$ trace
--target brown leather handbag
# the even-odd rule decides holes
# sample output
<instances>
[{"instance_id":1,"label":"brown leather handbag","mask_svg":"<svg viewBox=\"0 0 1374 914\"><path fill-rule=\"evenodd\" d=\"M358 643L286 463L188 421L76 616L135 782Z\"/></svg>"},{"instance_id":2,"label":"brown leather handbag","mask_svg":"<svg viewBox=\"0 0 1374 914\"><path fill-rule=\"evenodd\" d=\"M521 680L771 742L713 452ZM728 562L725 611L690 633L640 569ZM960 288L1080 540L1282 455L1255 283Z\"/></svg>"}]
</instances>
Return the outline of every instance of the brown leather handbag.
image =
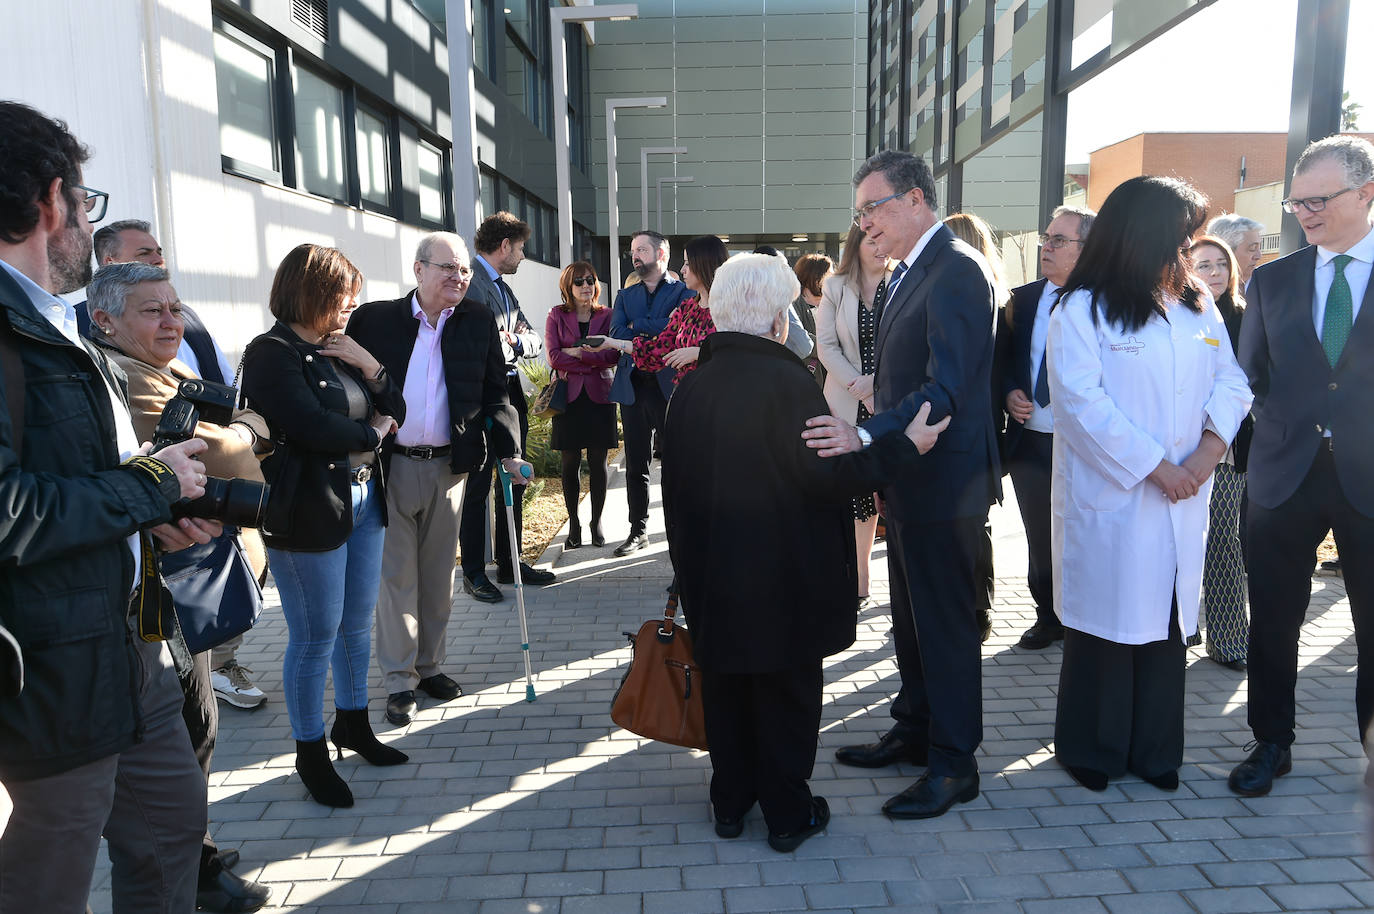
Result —
<instances>
[{"instance_id":1,"label":"brown leather handbag","mask_svg":"<svg viewBox=\"0 0 1374 914\"><path fill-rule=\"evenodd\" d=\"M611 709L612 720L621 727L646 738L688 748L707 749L700 668L694 663L691 639L686 629L674 622L678 601L677 594L670 594L662 619L650 619L644 623L636 634L625 633L631 642L633 653L630 666L613 699Z\"/></svg>"}]
</instances>

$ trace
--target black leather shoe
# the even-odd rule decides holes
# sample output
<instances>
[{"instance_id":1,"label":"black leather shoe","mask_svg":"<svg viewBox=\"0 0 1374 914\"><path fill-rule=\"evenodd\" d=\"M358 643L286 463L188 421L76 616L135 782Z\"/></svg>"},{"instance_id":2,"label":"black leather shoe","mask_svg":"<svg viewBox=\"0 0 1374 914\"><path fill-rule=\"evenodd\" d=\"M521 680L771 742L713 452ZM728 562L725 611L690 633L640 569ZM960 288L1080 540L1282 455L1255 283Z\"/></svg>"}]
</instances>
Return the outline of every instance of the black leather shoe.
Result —
<instances>
[{"instance_id":1,"label":"black leather shoe","mask_svg":"<svg viewBox=\"0 0 1374 914\"><path fill-rule=\"evenodd\" d=\"M1023 634L1018 643L1018 648L1036 650L1048 647L1055 642L1063 640L1064 634L1063 626L1056 623L1037 622Z\"/></svg>"},{"instance_id":2,"label":"black leather shoe","mask_svg":"<svg viewBox=\"0 0 1374 914\"><path fill-rule=\"evenodd\" d=\"M716 815L714 830L719 837L726 839L733 839L738 837L742 834L744 827L744 815L734 818L724 818Z\"/></svg>"},{"instance_id":3,"label":"black leather shoe","mask_svg":"<svg viewBox=\"0 0 1374 914\"><path fill-rule=\"evenodd\" d=\"M503 599L503 594L490 580L485 573L479 573L471 576L463 575L463 587L464 591L480 602L489 603L497 603Z\"/></svg>"},{"instance_id":4,"label":"black leather shoe","mask_svg":"<svg viewBox=\"0 0 1374 914\"><path fill-rule=\"evenodd\" d=\"M1096 792L1105 791L1108 785L1108 776L1104 773L1094 769L1066 764L1064 767L1077 783L1089 790Z\"/></svg>"},{"instance_id":5,"label":"black leather shoe","mask_svg":"<svg viewBox=\"0 0 1374 914\"><path fill-rule=\"evenodd\" d=\"M884 804L883 812L891 818L902 819L921 819L941 816L955 804L969 802L979 795L979 777L977 773L962 776L944 777L927 772L911 786Z\"/></svg>"},{"instance_id":6,"label":"black leather shoe","mask_svg":"<svg viewBox=\"0 0 1374 914\"><path fill-rule=\"evenodd\" d=\"M1246 672L1248 668L1246 659L1242 658L1229 661L1224 661L1209 655L1209 659L1221 666L1237 672Z\"/></svg>"},{"instance_id":7,"label":"black leather shoe","mask_svg":"<svg viewBox=\"0 0 1374 914\"><path fill-rule=\"evenodd\" d=\"M580 548L583 546L582 534L580 524L575 524L570 527L569 533L565 540L563 547L564 551Z\"/></svg>"},{"instance_id":8,"label":"black leather shoe","mask_svg":"<svg viewBox=\"0 0 1374 914\"><path fill-rule=\"evenodd\" d=\"M385 716L390 723L397 726L403 726L411 723L417 708L414 690L407 690L389 694L387 702Z\"/></svg>"},{"instance_id":9,"label":"black leather shoe","mask_svg":"<svg viewBox=\"0 0 1374 914\"><path fill-rule=\"evenodd\" d=\"M619 546L613 552L614 557L624 557L647 547L649 543L647 534L643 533L631 533L631 535Z\"/></svg>"},{"instance_id":10,"label":"black leather shoe","mask_svg":"<svg viewBox=\"0 0 1374 914\"><path fill-rule=\"evenodd\" d=\"M1292 768L1291 749L1271 742L1257 740L1250 744L1253 748L1246 760L1235 767L1228 778L1228 785L1231 791L1241 796L1254 797L1267 795L1272 788L1274 778L1288 774Z\"/></svg>"},{"instance_id":11,"label":"black leather shoe","mask_svg":"<svg viewBox=\"0 0 1374 914\"><path fill-rule=\"evenodd\" d=\"M590 542L593 547L605 547L605 540L599 520L593 520L590 527Z\"/></svg>"},{"instance_id":12,"label":"black leather shoe","mask_svg":"<svg viewBox=\"0 0 1374 914\"><path fill-rule=\"evenodd\" d=\"M877 743L848 746L837 749L834 755L837 761L846 765L864 768L877 768L903 762L924 766L927 762L927 748L923 745L916 744L889 730Z\"/></svg>"},{"instance_id":13,"label":"black leather shoe","mask_svg":"<svg viewBox=\"0 0 1374 914\"><path fill-rule=\"evenodd\" d=\"M521 561L520 566L522 584L536 586L544 586L555 582L556 577L553 572L534 568ZM505 584L514 584L514 574L509 568L498 568L498 582Z\"/></svg>"},{"instance_id":14,"label":"black leather shoe","mask_svg":"<svg viewBox=\"0 0 1374 914\"><path fill-rule=\"evenodd\" d=\"M269 887L247 880L222 867L214 876L202 875L198 883L196 899L196 910L229 914L257 911L265 905L272 895Z\"/></svg>"},{"instance_id":15,"label":"black leather shoe","mask_svg":"<svg viewBox=\"0 0 1374 914\"><path fill-rule=\"evenodd\" d=\"M776 851L786 853L794 850L810 837L825 829L830 819L830 812L827 801L822 797L812 796L812 816L810 824L796 831L787 833L769 833L768 844Z\"/></svg>"},{"instance_id":16,"label":"black leather shoe","mask_svg":"<svg viewBox=\"0 0 1374 914\"><path fill-rule=\"evenodd\" d=\"M233 869L240 861L240 851L233 849L219 849L215 855L221 867L225 869Z\"/></svg>"},{"instance_id":17,"label":"black leather shoe","mask_svg":"<svg viewBox=\"0 0 1374 914\"><path fill-rule=\"evenodd\" d=\"M437 700L446 701L455 699L463 694L461 686L451 678L440 673L419 680L418 688Z\"/></svg>"},{"instance_id":18,"label":"black leather shoe","mask_svg":"<svg viewBox=\"0 0 1374 914\"><path fill-rule=\"evenodd\" d=\"M1141 775L1142 780L1161 790L1172 792L1177 790L1179 786L1179 779L1177 770L1170 770L1161 774L1149 776Z\"/></svg>"}]
</instances>

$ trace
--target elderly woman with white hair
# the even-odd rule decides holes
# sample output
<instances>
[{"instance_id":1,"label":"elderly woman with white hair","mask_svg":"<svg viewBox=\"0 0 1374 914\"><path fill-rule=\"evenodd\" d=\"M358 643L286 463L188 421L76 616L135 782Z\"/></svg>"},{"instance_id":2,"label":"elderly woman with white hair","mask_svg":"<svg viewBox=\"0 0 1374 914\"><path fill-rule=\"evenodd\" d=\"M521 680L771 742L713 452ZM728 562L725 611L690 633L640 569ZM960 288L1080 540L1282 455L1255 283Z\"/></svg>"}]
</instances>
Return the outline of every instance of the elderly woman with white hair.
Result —
<instances>
[{"instance_id":1,"label":"elderly woman with white hair","mask_svg":"<svg viewBox=\"0 0 1374 914\"><path fill-rule=\"evenodd\" d=\"M933 445L948 420L927 427L928 407L901 433L882 438L860 453L824 459L800 438L808 418L827 413L825 400L802 361L785 348L789 306L799 293L799 281L780 257L744 253L727 261L715 274L709 306L717 331L703 342L697 370L681 382L668 412L664 437L664 501L669 545L702 682L706 729L713 769L711 797L718 836L732 838L742 834L744 817L757 801L762 808L771 847L788 852L824 828L830 817L825 799L812 796L807 782L814 764L821 710L822 658L848 648L855 639L858 606L855 549L848 498L882 487Z\"/></svg>"}]
</instances>

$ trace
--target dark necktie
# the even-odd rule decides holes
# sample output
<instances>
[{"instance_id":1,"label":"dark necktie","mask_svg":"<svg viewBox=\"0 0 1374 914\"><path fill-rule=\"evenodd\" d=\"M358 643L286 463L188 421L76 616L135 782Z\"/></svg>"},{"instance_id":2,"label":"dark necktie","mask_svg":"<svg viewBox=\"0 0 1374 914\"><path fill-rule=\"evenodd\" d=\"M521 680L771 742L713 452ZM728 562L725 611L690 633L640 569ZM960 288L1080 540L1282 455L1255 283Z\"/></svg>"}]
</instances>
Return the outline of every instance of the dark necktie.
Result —
<instances>
[{"instance_id":1,"label":"dark necktie","mask_svg":"<svg viewBox=\"0 0 1374 914\"><path fill-rule=\"evenodd\" d=\"M1335 272L1328 294L1322 330L1322 344L1331 367L1335 367L1350 335L1353 323L1353 302L1351 289L1343 272L1346 266L1353 258L1345 254L1336 256L1333 260Z\"/></svg>"},{"instance_id":2,"label":"dark necktie","mask_svg":"<svg viewBox=\"0 0 1374 914\"><path fill-rule=\"evenodd\" d=\"M888 298L890 299L893 293L898 286L907 269L905 262L901 262L894 268L888 283Z\"/></svg>"},{"instance_id":3,"label":"dark necktie","mask_svg":"<svg viewBox=\"0 0 1374 914\"><path fill-rule=\"evenodd\" d=\"M1048 407L1050 403L1050 394L1047 381L1047 351L1041 361L1034 389L1034 399L1037 405L1043 408Z\"/></svg>"},{"instance_id":4,"label":"dark necktie","mask_svg":"<svg viewBox=\"0 0 1374 914\"><path fill-rule=\"evenodd\" d=\"M510 289L499 275L495 280L495 284L501 296L503 305L503 316L505 323L502 327L503 330L510 330L511 315L513 296Z\"/></svg>"}]
</instances>

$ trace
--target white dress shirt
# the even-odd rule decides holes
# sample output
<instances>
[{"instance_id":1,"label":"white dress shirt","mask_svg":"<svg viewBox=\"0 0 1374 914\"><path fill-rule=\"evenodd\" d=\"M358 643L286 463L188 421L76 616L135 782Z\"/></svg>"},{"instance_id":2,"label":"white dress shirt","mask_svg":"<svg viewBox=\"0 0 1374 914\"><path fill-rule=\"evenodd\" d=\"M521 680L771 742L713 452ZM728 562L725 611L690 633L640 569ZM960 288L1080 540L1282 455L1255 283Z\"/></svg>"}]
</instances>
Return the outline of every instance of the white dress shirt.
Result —
<instances>
[{"instance_id":1,"label":"white dress shirt","mask_svg":"<svg viewBox=\"0 0 1374 914\"><path fill-rule=\"evenodd\" d=\"M396 442L403 447L442 446L450 443L449 414L443 359L440 347L443 328L454 311L453 306L442 310L433 325L418 302L418 296L413 294L411 299L412 313L418 320L417 336L408 364L403 393L406 409L406 419L397 431Z\"/></svg>"},{"instance_id":2,"label":"white dress shirt","mask_svg":"<svg viewBox=\"0 0 1374 914\"><path fill-rule=\"evenodd\" d=\"M1050 312L1060 287L1047 280L1038 302L1031 334L1029 357L1031 372L1030 379L1031 389L1027 392L1031 401L1031 414L1023 425L1028 430L1045 433L1053 433L1054 429L1053 411L1050 406L1042 407L1035 401L1035 389L1041 366L1045 356L1049 331Z\"/></svg>"},{"instance_id":3,"label":"white dress shirt","mask_svg":"<svg viewBox=\"0 0 1374 914\"><path fill-rule=\"evenodd\" d=\"M905 278L925 247L933 236L945 224L937 219L933 225L920 237L912 249L903 260L906 269L896 283L889 286L885 301L890 302L896 289Z\"/></svg>"}]
</instances>

